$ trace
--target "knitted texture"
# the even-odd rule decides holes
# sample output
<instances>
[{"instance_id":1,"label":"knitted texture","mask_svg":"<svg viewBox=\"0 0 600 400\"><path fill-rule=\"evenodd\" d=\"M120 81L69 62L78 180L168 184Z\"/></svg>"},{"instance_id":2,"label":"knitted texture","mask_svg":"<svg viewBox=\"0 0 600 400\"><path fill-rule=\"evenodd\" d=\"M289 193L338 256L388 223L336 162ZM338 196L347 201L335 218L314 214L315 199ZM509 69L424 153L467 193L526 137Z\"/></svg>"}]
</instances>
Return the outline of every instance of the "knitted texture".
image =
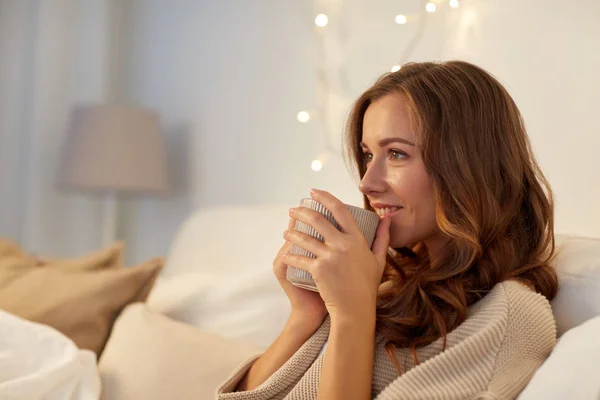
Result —
<instances>
[{"instance_id":1,"label":"knitted texture","mask_svg":"<svg viewBox=\"0 0 600 400\"><path fill-rule=\"evenodd\" d=\"M414 365L409 348L398 349L396 353L404 374L399 376L384 350L384 338L378 334L376 338L372 387L372 397L379 400L412 399L513 399L521 392L533 375L550 353L556 342L556 328L550 305L546 298L516 281L507 281L498 284L483 298L469 308L467 320L447 335L447 348L442 352L443 340L439 339L429 345L417 349L419 365ZM219 400L279 400L316 400L324 354L318 355L329 335L330 321L327 317L322 325L286 363L259 387L246 392L232 392L257 358L247 361L218 389L217 396Z\"/></svg>"}]
</instances>

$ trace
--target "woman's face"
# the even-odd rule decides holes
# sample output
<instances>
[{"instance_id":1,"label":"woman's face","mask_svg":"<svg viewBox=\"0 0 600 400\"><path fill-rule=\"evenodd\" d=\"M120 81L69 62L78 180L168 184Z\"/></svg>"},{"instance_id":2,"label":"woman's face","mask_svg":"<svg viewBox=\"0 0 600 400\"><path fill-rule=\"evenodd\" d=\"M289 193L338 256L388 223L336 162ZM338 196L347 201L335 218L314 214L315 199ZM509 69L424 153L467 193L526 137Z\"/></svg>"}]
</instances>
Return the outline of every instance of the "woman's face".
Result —
<instances>
[{"instance_id":1,"label":"woman's face","mask_svg":"<svg viewBox=\"0 0 600 400\"><path fill-rule=\"evenodd\" d=\"M370 104L364 116L361 146L363 150L366 172L360 184L360 189L368 198L371 205L380 216L391 215L390 246L394 248L409 246L423 241L430 253L436 250L444 241L436 223L436 207L434 193L430 180L421 156L421 150L417 136L411 127L407 107L406 98L402 93L385 96Z\"/></svg>"}]
</instances>

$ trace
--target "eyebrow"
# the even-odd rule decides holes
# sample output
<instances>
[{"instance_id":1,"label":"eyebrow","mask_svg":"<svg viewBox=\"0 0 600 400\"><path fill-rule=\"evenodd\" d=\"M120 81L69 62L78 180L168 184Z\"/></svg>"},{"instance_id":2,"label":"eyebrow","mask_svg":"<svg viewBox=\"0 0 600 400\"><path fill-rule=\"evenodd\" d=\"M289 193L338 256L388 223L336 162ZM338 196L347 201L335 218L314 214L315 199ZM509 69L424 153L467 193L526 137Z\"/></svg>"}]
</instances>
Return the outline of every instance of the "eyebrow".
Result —
<instances>
[{"instance_id":1,"label":"eyebrow","mask_svg":"<svg viewBox=\"0 0 600 400\"><path fill-rule=\"evenodd\" d=\"M401 138L386 138L388 139L383 139L379 141L379 147L383 147L391 143L403 143L414 147L416 145L415 144L405 139ZM368 148L368 147L363 141L359 144L364 148Z\"/></svg>"}]
</instances>

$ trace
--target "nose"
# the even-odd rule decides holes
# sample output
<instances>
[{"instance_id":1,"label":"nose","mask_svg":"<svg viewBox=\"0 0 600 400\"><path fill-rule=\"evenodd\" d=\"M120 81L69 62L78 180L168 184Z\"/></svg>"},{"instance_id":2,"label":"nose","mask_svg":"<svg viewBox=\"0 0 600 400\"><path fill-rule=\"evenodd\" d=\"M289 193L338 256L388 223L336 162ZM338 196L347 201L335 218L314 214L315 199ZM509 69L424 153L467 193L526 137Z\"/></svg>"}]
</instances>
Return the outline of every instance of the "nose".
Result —
<instances>
[{"instance_id":1,"label":"nose","mask_svg":"<svg viewBox=\"0 0 600 400\"><path fill-rule=\"evenodd\" d=\"M359 189L362 193L366 195L370 195L380 193L385 190L385 166L378 166L378 163L372 162L368 167L359 185Z\"/></svg>"}]
</instances>

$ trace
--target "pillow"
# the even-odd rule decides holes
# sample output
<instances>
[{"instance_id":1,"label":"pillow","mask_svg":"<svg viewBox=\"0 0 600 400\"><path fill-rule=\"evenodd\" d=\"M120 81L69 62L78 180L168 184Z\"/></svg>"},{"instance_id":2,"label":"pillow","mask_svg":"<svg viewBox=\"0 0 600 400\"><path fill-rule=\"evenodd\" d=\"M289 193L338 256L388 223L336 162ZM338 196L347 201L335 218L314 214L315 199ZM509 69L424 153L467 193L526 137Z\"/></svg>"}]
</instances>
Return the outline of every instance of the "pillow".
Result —
<instances>
[{"instance_id":1,"label":"pillow","mask_svg":"<svg viewBox=\"0 0 600 400\"><path fill-rule=\"evenodd\" d=\"M55 260L41 265L30 257L0 257L0 309L30 320L52 326L73 340L80 348L92 350L97 354L101 353L114 321L119 312L129 303L145 300L163 264L162 258L150 260L140 266L128 268L116 266L107 261L118 259L121 250L104 251L102 258L96 254L66 261Z\"/></svg>"},{"instance_id":2,"label":"pillow","mask_svg":"<svg viewBox=\"0 0 600 400\"><path fill-rule=\"evenodd\" d=\"M115 242L115 243L107 247L77 258L58 258L40 257L36 258L38 265L59 268L68 268L89 269L91 270L116 267L124 267L123 257L124 258L124 242Z\"/></svg>"},{"instance_id":3,"label":"pillow","mask_svg":"<svg viewBox=\"0 0 600 400\"><path fill-rule=\"evenodd\" d=\"M561 235L557 235L557 257L554 263L559 279L559 288L556 296L551 303L553 311L557 324L557 332L559 336L568 330L600 314L600 239L583 238Z\"/></svg>"},{"instance_id":4,"label":"pillow","mask_svg":"<svg viewBox=\"0 0 600 400\"><path fill-rule=\"evenodd\" d=\"M583 324L566 332L559 340L549 357L537 371L518 399L523 400L553 399L560 400L566 399L575 400L600 399L600 315L589 320Z\"/></svg>"},{"instance_id":5,"label":"pillow","mask_svg":"<svg viewBox=\"0 0 600 400\"><path fill-rule=\"evenodd\" d=\"M129 399L159 400L168 399L215 399L217 387L226 379L238 365L261 352L256 347L239 341L224 338L172 320L165 316L150 311L145 304L137 303L127 307L116 321L113 331L99 363L104 398L108 400Z\"/></svg>"},{"instance_id":6,"label":"pillow","mask_svg":"<svg viewBox=\"0 0 600 400\"><path fill-rule=\"evenodd\" d=\"M227 272L234 273L241 269L246 269L249 259L252 266L270 266L279 249L285 243L282 234L289 222L289 205L226 205L199 209L187 218L180 228L169 249L167 260L162 275L170 277L212 269L219 273ZM239 239L232 245L232 231Z\"/></svg>"},{"instance_id":7,"label":"pillow","mask_svg":"<svg viewBox=\"0 0 600 400\"><path fill-rule=\"evenodd\" d=\"M4 238L0 238L0 258L10 258L8 257L23 258L34 259L36 258L28 254L15 242L9 239Z\"/></svg>"},{"instance_id":8,"label":"pillow","mask_svg":"<svg viewBox=\"0 0 600 400\"><path fill-rule=\"evenodd\" d=\"M255 268L247 265L241 272L224 274L212 273L203 273L187 274L164 278L159 278L147 302L150 309L168 316L175 320L185 322L207 331L229 338L239 339L263 348L268 347L278 336L285 325L291 309L288 299L273 273L271 268Z\"/></svg>"},{"instance_id":9,"label":"pillow","mask_svg":"<svg viewBox=\"0 0 600 400\"><path fill-rule=\"evenodd\" d=\"M100 393L100 378L97 370L95 354L88 350L78 349L72 341L51 327L31 322L0 310L0 399L24 399L97 400Z\"/></svg>"},{"instance_id":10,"label":"pillow","mask_svg":"<svg viewBox=\"0 0 600 400\"><path fill-rule=\"evenodd\" d=\"M110 246L83 256L76 258L51 258L47 257L41 258L26 252L15 242L9 239L4 239L0 238L0 258L4 259L13 257L22 259L33 260L39 265L49 265L55 267L66 267L95 269L116 266L123 266L123 257L124 243L119 241Z\"/></svg>"}]
</instances>

